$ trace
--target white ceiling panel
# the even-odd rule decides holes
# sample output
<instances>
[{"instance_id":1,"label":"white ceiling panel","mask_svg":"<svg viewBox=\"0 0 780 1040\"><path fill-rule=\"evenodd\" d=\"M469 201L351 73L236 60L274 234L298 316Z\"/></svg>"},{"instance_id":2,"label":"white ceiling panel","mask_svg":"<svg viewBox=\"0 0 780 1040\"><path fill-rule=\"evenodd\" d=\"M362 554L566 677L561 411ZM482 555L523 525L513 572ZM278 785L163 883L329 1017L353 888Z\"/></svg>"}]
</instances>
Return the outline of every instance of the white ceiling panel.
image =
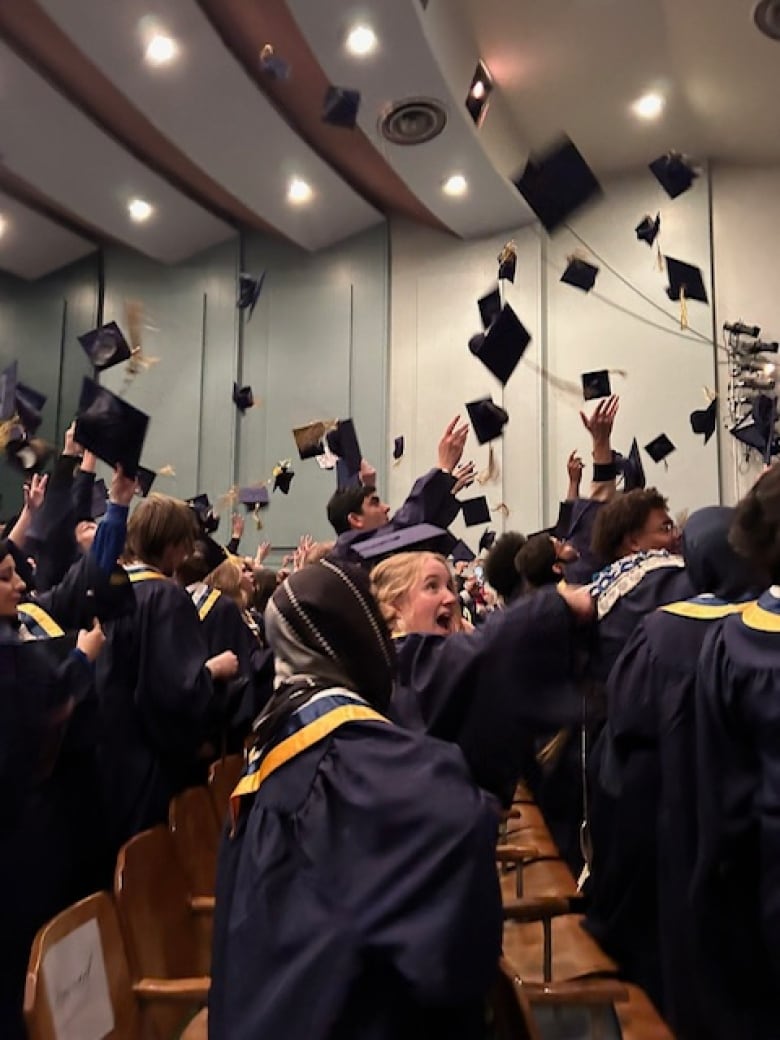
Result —
<instances>
[{"instance_id":1,"label":"white ceiling panel","mask_svg":"<svg viewBox=\"0 0 780 1040\"><path fill-rule=\"evenodd\" d=\"M27 207L10 196L0 193L0 269L29 280L34 280L60 268L94 251L96 246Z\"/></svg>"},{"instance_id":2,"label":"white ceiling panel","mask_svg":"<svg viewBox=\"0 0 780 1040\"><path fill-rule=\"evenodd\" d=\"M107 5L104 0L42 0L42 6L82 51L98 61L114 83L181 151L238 199L296 243L311 250L327 246L380 222L383 217L352 189L297 136L253 83L214 31L194 0L158 0L152 11L144 0L125 0ZM176 40L180 51L174 63L151 69L143 60L146 41L156 26ZM310 203L295 207L286 202L287 185L293 175L302 178L312 186L315 195Z\"/></svg>"}]
</instances>

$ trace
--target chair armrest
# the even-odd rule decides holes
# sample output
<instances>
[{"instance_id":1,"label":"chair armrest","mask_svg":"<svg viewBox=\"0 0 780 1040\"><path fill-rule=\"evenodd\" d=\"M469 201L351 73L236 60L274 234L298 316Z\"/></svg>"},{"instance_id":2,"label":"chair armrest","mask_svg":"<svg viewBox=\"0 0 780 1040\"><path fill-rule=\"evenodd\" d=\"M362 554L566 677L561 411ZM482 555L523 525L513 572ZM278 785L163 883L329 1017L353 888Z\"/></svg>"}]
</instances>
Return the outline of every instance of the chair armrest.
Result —
<instances>
[{"instance_id":1,"label":"chair armrest","mask_svg":"<svg viewBox=\"0 0 780 1040\"><path fill-rule=\"evenodd\" d=\"M142 978L133 984L133 990L140 999L146 1001L162 999L166 1000L188 1002L196 1001L205 1003L208 997L211 981L209 976L172 979Z\"/></svg>"},{"instance_id":2,"label":"chair armrest","mask_svg":"<svg viewBox=\"0 0 780 1040\"><path fill-rule=\"evenodd\" d=\"M504 903L503 908L504 920L526 923L549 921L555 917L572 913L572 900L566 897L548 896L535 896Z\"/></svg>"},{"instance_id":3,"label":"chair armrest","mask_svg":"<svg viewBox=\"0 0 780 1040\"><path fill-rule=\"evenodd\" d=\"M215 907L215 896L188 896L188 903L191 910L195 915L210 915L214 913Z\"/></svg>"},{"instance_id":4,"label":"chair armrest","mask_svg":"<svg viewBox=\"0 0 780 1040\"><path fill-rule=\"evenodd\" d=\"M625 985L615 980L601 979L579 980L551 983L524 983L515 976L515 985L521 985L529 1003L545 1005L584 1005L588 1006L609 1005L629 1002L629 993Z\"/></svg>"},{"instance_id":5,"label":"chair armrest","mask_svg":"<svg viewBox=\"0 0 780 1040\"><path fill-rule=\"evenodd\" d=\"M497 862L510 864L514 863L521 864L529 860L537 859L539 852L537 847L532 845L518 844L501 844L496 847L496 853L495 857Z\"/></svg>"}]
</instances>

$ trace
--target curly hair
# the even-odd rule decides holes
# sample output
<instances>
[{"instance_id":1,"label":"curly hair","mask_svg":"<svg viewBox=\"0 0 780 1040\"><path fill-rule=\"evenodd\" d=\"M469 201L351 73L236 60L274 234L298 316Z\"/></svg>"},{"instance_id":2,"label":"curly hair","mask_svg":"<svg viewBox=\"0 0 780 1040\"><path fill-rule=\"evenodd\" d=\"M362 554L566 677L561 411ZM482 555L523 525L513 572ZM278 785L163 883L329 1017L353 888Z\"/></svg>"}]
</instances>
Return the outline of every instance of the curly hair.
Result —
<instances>
[{"instance_id":1,"label":"curly hair","mask_svg":"<svg viewBox=\"0 0 780 1040\"><path fill-rule=\"evenodd\" d=\"M490 586L508 603L518 596L522 590L522 580L515 566L515 558L526 543L526 537L518 532L511 531L505 533L498 538L486 556L484 564L485 577Z\"/></svg>"},{"instance_id":2,"label":"curly hair","mask_svg":"<svg viewBox=\"0 0 780 1040\"><path fill-rule=\"evenodd\" d=\"M533 589L537 589L547 585L556 584L561 578L561 574L556 573L554 569L557 559L555 546L550 535L543 533L532 536L515 556L514 565L521 578Z\"/></svg>"},{"instance_id":3,"label":"curly hair","mask_svg":"<svg viewBox=\"0 0 780 1040\"><path fill-rule=\"evenodd\" d=\"M625 539L638 534L643 528L652 512L659 509L664 510L668 508L667 499L655 488L633 490L619 496L600 509L593 528L591 548L597 558L605 564L613 563L620 558Z\"/></svg>"},{"instance_id":4,"label":"curly hair","mask_svg":"<svg viewBox=\"0 0 780 1040\"><path fill-rule=\"evenodd\" d=\"M400 634L401 628L398 604L413 586L426 562L432 559L440 562L449 570L446 559L439 554L421 551L398 553L379 563L371 572L371 588L383 616L393 634ZM454 593L454 584L450 575L451 588Z\"/></svg>"},{"instance_id":5,"label":"curly hair","mask_svg":"<svg viewBox=\"0 0 780 1040\"><path fill-rule=\"evenodd\" d=\"M737 506L729 534L729 542L736 552L747 560L761 575L772 583L780 582L780 466L772 466L754 485Z\"/></svg>"}]
</instances>

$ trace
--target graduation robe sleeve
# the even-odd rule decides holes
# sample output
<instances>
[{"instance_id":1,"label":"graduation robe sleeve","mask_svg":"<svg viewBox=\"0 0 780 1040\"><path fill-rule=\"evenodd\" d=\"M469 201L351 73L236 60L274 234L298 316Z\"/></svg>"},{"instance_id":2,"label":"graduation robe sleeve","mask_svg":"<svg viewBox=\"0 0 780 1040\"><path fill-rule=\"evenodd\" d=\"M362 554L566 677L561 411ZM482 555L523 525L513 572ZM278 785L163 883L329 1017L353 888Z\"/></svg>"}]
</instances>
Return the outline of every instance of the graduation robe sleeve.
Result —
<instances>
[{"instance_id":1,"label":"graduation robe sleeve","mask_svg":"<svg viewBox=\"0 0 780 1040\"><path fill-rule=\"evenodd\" d=\"M391 521L394 528L402 528L424 523L428 523L441 527L447 527L456 517L460 509L460 503L451 492L457 482L453 476L439 469L433 469L416 480L408 497L394 515Z\"/></svg>"}]
</instances>

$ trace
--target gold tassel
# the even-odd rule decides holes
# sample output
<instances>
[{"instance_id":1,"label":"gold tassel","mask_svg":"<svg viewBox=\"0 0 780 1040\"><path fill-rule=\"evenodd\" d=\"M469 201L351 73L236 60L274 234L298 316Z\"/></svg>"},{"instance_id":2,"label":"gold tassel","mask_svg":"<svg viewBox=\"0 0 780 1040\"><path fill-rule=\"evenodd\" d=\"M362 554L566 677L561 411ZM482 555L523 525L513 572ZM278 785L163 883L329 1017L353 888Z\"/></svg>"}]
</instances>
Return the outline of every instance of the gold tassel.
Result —
<instances>
[{"instance_id":1,"label":"gold tassel","mask_svg":"<svg viewBox=\"0 0 780 1040\"><path fill-rule=\"evenodd\" d=\"M664 269L664 261L663 256L660 245L660 241L656 239L656 263L657 269L662 273Z\"/></svg>"},{"instance_id":2,"label":"gold tassel","mask_svg":"<svg viewBox=\"0 0 780 1040\"><path fill-rule=\"evenodd\" d=\"M687 299L684 286L682 285L680 295L680 330L686 330L689 328L688 319Z\"/></svg>"},{"instance_id":3,"label":"gold tassel","mask_svg":"<svg viewBox=\"0 0 780 1040\"><path fill-rule=\"evenodd\" d=\"M563 729L558 731L536 755L536 760L539 765L544 768L554 765L559 759L569 740L569 730Z\"/></svg>"},{"instance_id":4,"label":"gold tassel","mask_svg":"<svg viewBox=\"0 0 780 1040\"><path fill-rule=\"evenodd\" d=\"M167 464L159 468L161 469L157 470L158 476L172 478L176 479L176 473L174 468L171 464Z\"/></svg>"},{"instance_id":5,"label":"gold tassel","mask_svg":"<svg viewBox=\"0 0 780 1040\"><path fill-rule=\"evenodd\" d=\"M217 502L218 512L226 508L232 508L238 500L238 489L237 485L233 485L224 493L218 497Z\"/></svg>"},{"instance_id":6,"label":"gold tassel","mask_svg":"<svg viewBox=\"0 0 780 1040\"><path fill-rule=\"evenodd\" d=\"M263 521L262 521L260 505L256 504L253 509L253 513L254 523L257 531L263 530Z\"/></svg>"},{"instance_id":7,"label":"gold tassel","mask_svg":"<svg viewBox=\"0 0 780 1040\"><path fill-rule=\"evenodd\" d=\"M496 512L500 512L506 518L510 515L510 511L508 507L503 501L494 506L491 511Z\"/></svg>"},{"instance_id":8,"label":"gold tassel","mask_svg":"<svg viewBox=\"0 0 780 1040\"><path fill-rule=\"evenodd\" d=\"M478 484L482 486L490 482L494 482L500 477L500 470L496 461L493 446L489 445L489 450L487 467L479 473L476 479Z\"/></svg>"},{"instance_id":9,"label":"gold tassel","mask_svg":"<svg viewBox=\"0 0 780 1040\"><path fill-rule=\"evenodd\" d=\"M12 438L13 430L19 426L19 418L15 415L6 421L0 423L0 450L4 450Z\"/></svg>"}]
</instances>

